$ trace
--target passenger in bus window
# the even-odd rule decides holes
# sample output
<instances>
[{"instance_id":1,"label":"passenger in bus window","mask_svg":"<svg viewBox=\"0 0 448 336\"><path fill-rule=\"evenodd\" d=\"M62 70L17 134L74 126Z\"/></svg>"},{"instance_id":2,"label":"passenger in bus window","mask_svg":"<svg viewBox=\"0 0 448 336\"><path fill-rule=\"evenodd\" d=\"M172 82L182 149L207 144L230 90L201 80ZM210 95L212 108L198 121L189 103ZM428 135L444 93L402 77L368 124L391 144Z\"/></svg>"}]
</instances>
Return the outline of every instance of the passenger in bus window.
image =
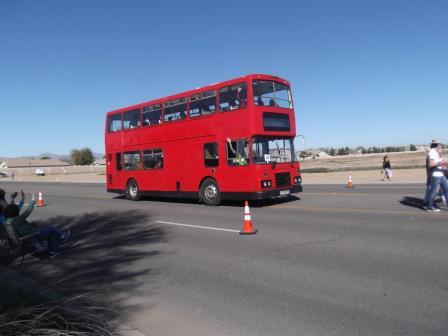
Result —
<instances>
[{"instance_id":1,"label":"passenger in bus window","mask_svg":"<svg viewBox=\"0 0 448 336\"><path fill-rule=\"evenodd\" d=\"M240 108L244 108L246 106L247 96L246 90L241 87L238 87L237 92L237 100Z\"/></svg>"},{"instance_id":2,"label":"passenger in bus window","mask_svg":"<svg viewBox=\"0 0 448 336\"><path fill-rule=\"evenodd\" d=\"M264 103L261 96L257 96L256 105L260 106L264 106Z\"/></svg>"},{"instance_id":3,"label":"passenger in bus window","mask_svg":"<svg viewBox=\"0 0 448 336\"><path fill-rule=\"evenodd\" d=\"M247 165L248 163L248 146L246 141L245 140L241 140L235 141L232 142L230 138L227 138L228 148L233 155L228 157L229 158L228 162L235 165ZM234 146L235 144L236 148L235 150Z\"/></svg>"},{"instance_id":4,"label":"passenger in bus window","mask_svg":"<svg viewBox=\"0 0 448 336\"><path fill-rule=\"evenodd\" d=\"M270 99L269 104L269 106L274 107L278 107L278 106L275 101L274 99Z\"/></svg>"},{"instance_id":5,"label":"passenger in bus window","mask_svg":"<svg viewBox=\"0 0 448 336\"><path fill-rule=\"evenodd\" d=\"M230 110L235 110L239 108L239 103L238 99L231 99L229 103Z\"/></svg>"},{"instance_id":6,"label":"passenger in bus window","mask_svg":"<svg viewBox=\"0 0 448 336\"><path fill-rule=\"evenodd\" d=\"M205 105L203 106L202 107L202 113L200 114L204 114L204 115L212 113L211 112L209 106Z\"/></svg>"}]
</instances>

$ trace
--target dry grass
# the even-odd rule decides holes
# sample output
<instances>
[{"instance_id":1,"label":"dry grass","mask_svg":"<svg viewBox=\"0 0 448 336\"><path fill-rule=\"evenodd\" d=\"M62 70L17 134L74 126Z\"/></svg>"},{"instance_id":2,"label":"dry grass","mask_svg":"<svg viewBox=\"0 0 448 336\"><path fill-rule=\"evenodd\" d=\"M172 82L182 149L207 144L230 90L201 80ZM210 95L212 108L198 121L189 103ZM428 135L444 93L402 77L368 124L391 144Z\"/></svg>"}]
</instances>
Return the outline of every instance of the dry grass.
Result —
<instances>
[{"instance_id":1,"label":"dry grass","mask_svg":"<svg viewBox=\"0 0 448 336\"><path fill-rule=\"evenodd\" d=\"M36 294L31 295L20 289L11 287L13 288L2 288L2 291L7 291L7 294L3 293L0 308L0 334L3 336L23 336L27 335L52 336L114 336L119 334L115 326L106 319L107 311L101 308L89 306L82 296L67 299L53 300L49 300L47 296Z\"/></svg>"}]
</instances>

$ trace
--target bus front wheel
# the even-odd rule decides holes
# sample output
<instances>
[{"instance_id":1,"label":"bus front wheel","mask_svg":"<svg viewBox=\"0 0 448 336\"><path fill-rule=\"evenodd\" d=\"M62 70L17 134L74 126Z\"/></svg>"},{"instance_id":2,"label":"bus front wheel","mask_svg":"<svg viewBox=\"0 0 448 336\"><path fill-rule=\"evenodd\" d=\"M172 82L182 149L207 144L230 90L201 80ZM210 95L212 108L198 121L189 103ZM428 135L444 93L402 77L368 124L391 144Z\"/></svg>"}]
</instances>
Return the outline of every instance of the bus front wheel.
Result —
<instances>
[{"instance_id":1,"label":"bus front wheel","mask_svg":"<svg viewBox=\"0 0 448 336\"><path fill-rule=\"evenodd\" d=\"M201 185L200 192L201 201L205 204L209 206L218 206L221 201L221 197L219 189L217 182L213 179L209 178L206 178Z\"/></svg>"},{"instance_id":2,"label":"bus front wheel","mask_svg":"<svg viewBox=\"0 0 448 336\"><path fill-rule=\"evenodd\" d=\"M141 195L140 192L137 182L133 179L132 179L128 181L126 189L126 198L129 200L137 201L140 200Z\"/></svg>"}]
</instances>

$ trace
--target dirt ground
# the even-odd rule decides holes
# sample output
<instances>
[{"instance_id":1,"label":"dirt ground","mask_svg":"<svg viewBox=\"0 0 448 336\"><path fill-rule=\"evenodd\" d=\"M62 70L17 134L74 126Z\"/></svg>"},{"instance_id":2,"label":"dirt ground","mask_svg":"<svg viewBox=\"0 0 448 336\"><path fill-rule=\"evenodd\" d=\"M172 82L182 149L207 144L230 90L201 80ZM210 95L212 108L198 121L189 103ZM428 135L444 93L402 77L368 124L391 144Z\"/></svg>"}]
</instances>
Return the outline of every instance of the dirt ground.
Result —
<instances>
[{"instance_id":1,"label":"dirt ground","mask_svg":"<svg viewBox=\"0 0 448 336\"><path fill-rule=\"evenodd\" d=\"M353 185L360 184L389 183L425 183L426 175L425 169L421 168L415 169L397 169L393 170L392 182L385 181L380 169L363 171L351 171L324 173L303 173L303 185L310 184L347 184L349 175L352 176ZM48 174L44 176L26 175L16 175L14 180L17 182L23 181L56 182L84 182L105 183L105 172L87 172L56 174ZM11 177L1 178L0 181L10 181Z\"/></svg>"},{"instance_id":2,"label":"dirt ground","mask_svg":"<svg viewBox=\"0 0 448 336\"><path fill-rule=\"evenodd\" d=\"M353 184L380 183L424 183L426 179L424 166L426 151L416 151L414 152L382 153L374 154L336 156L323 158L309 158L300 160L301 168L305 173L303 173L303 184L347 184L349 175L352 175ZM76 182L90 182L105 183L106 176L105 172L106 166L81 166L49 167L43 168L46 176L35 176L35 168L21 168L7 169L7 172L10 176L5 178L0 178L0 181L10 180L13 172L16 181ZM393 175L392 182L384 181L381 174L382 158L387 154L391 162L393 170ZM308 170L317 170L320 169L329 169L337 172L317 173L306 172ZM445 149L445 155L448 155L448 151ZM408 168L406 169L396 169L398 168Z\"/></svg>"},{"instance_id":3,"label":"dirt ground","mask_svg":"<svg viewBox=\"0 0 448 336\"><path fill-rule=\"evenodd\" d=\"M374 170L360 171L348 172L350 171L325 173L305 173L302 175L303 179L303 184L347 184L349 175L351 175L353 185L359 184L404 183L425 183L426 179L426 172L424 168L419 168L417 169L399 169L393 170L393 175L391 182L387 181L381 173L381 169Z\"/></svg>"}]
</instances>

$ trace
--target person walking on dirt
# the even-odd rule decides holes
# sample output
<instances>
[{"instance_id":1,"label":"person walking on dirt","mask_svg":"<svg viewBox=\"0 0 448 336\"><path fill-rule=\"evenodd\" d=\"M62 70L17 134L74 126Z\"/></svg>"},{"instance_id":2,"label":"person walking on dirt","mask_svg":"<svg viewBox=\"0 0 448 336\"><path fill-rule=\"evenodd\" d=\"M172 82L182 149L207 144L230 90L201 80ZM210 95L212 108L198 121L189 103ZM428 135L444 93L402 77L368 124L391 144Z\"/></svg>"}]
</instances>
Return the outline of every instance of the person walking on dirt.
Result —
<instances>
[{"instance_id":1,"label":"person walking on dirt","mask_svg":"<svg viewBox=\"0 0 448 336\"><path fill-rule=\"evenodd\" d=\"M392 175L392 171L390 162L387 155L383 157L383 164L382 169L384 176L388 179L386 180L391 181Z\"/></svg>"}]
</instances>

